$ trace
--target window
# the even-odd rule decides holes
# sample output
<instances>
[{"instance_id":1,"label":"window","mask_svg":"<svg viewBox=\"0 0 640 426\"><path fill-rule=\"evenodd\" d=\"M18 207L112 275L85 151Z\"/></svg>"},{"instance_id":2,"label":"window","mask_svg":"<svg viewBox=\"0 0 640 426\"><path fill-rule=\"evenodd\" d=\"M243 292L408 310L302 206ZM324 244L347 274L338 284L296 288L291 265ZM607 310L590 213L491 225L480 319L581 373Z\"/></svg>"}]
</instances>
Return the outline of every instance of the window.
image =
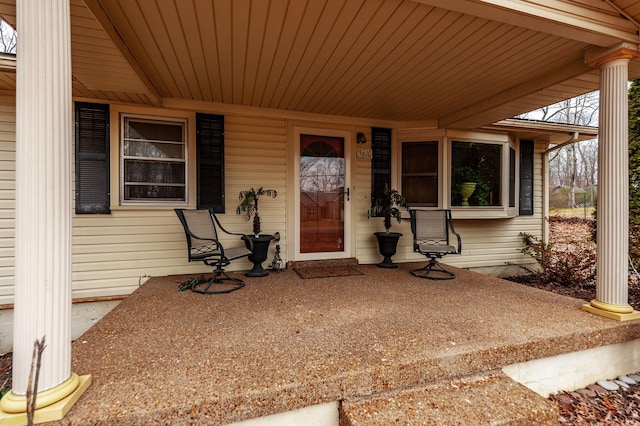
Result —
<instances>
[{"instance_id":1,"label":"window","mask_svg":"<svg viewBox=\"0 0 640 426\"><path fill-rule=\"evenodd\" d=\"M406 142L402 143L401 156L401 166L402 170L401 175L401 191L407 203L413 207L436 207L438 204L438 166L439 160L438 145L438 141L423 141L419 142Z\"/></svg>"},{"instance_id":2,"label":"window","mask_svg":"<svg viewBox=\"0 0 640 426\"><path fill-rule=\"evenodd\" d=\"M109 167L109 104L75 103L75 210L77 214L110 214Z\"/></svg>"},{"instance_id":3,"label":"window","mask_svg":"<svg viewBox=\"0 0 640 426\"><path fill-rule=\"evenodd\" d=\"M454 218L466 219L515 217L518 213L519 200L522 196L522 182L518 185L521 174L520 169L522 162L517 144L508 133L471 131L452 129L409 129L397 129L398 143L394 150L394 183L412 208L440 208L451 209Z\"/></svg>"},{"instance_id":4,"label":"window","mask_svg":"<svg viewBox=\"0 0 640 426\"><path fill-rule=\"evenodd\" d=\"M515 200L516 196L516 187L515 183L516 175L516 153L515 148L510 146L509 149L509 208L515 208L516 202Z\"/></svg>"},{"instance_id":5,"label":"window","mask_svg":"<svg viewBox=\"0 0 640 426\"><path fill-rule=\"evenodd\" d=\"M451 153L451 206L502 206L502 144L453 141Z\"/></svg>"},{"instance_id":6,"label":"window","mask_svg":"<svg viewBox=\"0 0 640 426\"><path fill-rule=\"evenodd\" d=\"M121 169L121 199L123 204L170 202L183 203L187 201L186 175L187 171L186 134L186 120L159 119L137 116L130 116L124 115L122 120Z\"/></svg>"}]
</instances>

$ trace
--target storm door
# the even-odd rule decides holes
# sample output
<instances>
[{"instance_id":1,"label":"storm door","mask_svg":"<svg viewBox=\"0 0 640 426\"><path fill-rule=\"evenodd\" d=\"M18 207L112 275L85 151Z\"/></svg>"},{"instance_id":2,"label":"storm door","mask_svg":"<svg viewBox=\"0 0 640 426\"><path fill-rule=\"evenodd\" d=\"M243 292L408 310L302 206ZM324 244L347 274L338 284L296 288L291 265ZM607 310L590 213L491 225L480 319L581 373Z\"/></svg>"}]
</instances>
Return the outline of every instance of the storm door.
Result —
<instances>
[{"instance_id":1,"label":"storm door","mask_svg":"<svg viewBox=\"0 0 640 426\"><path fill-rule=\"evenodd\" d=\"M296 258L301 260L314 259L339 258L348 257L350 246L348 225L349 221L348 209L350 198L350 190L348 186L345 137L307 134L299 133L297 156L298 184L296 208L297 224L297 237Z\"/></svg>"}]
</instances>

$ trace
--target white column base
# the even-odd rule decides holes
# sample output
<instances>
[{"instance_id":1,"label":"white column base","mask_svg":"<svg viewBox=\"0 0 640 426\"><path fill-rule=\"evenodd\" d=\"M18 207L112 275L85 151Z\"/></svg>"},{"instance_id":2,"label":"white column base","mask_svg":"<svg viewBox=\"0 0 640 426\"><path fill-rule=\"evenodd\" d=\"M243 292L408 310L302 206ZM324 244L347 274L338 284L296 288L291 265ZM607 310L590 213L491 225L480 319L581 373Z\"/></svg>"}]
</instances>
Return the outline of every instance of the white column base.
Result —
<instances>
[{"instance_id":1,"label":"white column base","mask_svg":"<svg viewBox=\"0 0 640 426\"><path fill-rule=\"evenodd\" d=\"M78 376L73 373L71 374L78 379L79 383L75 390L60 400L44 407L35 410L34 415L34 424L42 423L61 420L78 400L87 389L91 383L91 375ZM28 424L26 411L18 413L4 411L0 405L0 425L5 426L20 426ZM26 409L26 397L11 397L11 392L3 397L3 402L7 397L13 402L17 399L21 399Z\"/></svg>"},{"instance_id":2,"label":"white column base","mask_svg":"<svg viewBox=\"0 0 640 426\"><path fill-rule=\"evenodd\" d=\"M636 311L629 305L622 305L624 306L606 304L606 303L594 300L590 303L586 303L582 305L582 310L601 316L620 321L624 321L640 319L640 311Z\"/></svg>"}]
</instances>

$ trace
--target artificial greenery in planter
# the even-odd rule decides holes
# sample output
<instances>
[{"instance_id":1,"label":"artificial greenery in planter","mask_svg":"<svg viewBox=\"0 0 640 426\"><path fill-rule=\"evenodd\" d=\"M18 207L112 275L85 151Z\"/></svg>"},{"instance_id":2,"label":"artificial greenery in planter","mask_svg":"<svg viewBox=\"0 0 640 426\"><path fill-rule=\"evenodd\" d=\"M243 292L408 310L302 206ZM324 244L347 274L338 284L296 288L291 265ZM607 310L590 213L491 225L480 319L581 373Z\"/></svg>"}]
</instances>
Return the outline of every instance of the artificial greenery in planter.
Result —
<instances>
[{"instance_id":1,"label":"artificial greenery in planter","mask_svg":"<svg viewBox=\"0 0 640 426\"><path fill-rule=\"evenodd\" d=\"M261 196L265 195L269 197L276 198L277 196L277 191L272 189L265 190L261 187L257 190L251 188L250 190L240 191L239 198L241 201L236 210L238 215L243 212L247 213L248 220L253 219L253 232L256 238L258 238L261 232L261 226L258 208L258 202Z\"/></svg>"},{"instance_id":2,"label":"artificial greenery in planter","mask_svg":"<svg viewBox=\"0 0 640 426\"><path fill-rule=\"evenodd\" d=\"M391 226L391 220L392 218L396 219L399 224L402 219L402 210L408 210L409 207L404 198L396 189L390 189L385 184L384 195L374 201L374 205L368 210L368 218L375 217L384 217L384 226L387 233L389 233Z\"/></svg>"},{"instance_id":3,"label":"artificial greenery in planter","mask_svg":"<svg viewBox=\"0 0 640 426\"><path fill-rule=\"evenodd\" d=\"M488 185L481 179L477 170L469 166L460 166L453 169L452 174L451 189L452 205L457 205L468 206L471 204L481 206L489 205L488 201L490 189Z\"/></svg>"}]
</instances>

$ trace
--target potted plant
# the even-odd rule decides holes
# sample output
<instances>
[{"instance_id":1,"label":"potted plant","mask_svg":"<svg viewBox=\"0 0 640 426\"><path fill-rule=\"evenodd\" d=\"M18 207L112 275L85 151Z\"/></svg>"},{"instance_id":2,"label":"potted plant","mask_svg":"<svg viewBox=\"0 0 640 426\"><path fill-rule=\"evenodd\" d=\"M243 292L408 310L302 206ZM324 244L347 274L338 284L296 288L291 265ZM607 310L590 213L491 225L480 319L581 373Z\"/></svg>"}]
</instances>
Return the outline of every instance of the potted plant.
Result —
<instances>
[{"instance_id":1,"label":"potted plant","mask_svg":"<svg viewBox=\"0 0 640 426\"><path fill-rule=\"evenodd\" d=\"M461 166L453 169L452 178L452 203L467 207L470 205L469 199L473 196L474 201L474 205L484 206L489 204L487 200L489 189L480 177L476 169L469 166Z\"/></svg>"},{"instance_id":2,"label":"potted plant","mask_svg":"<svg viewBox=\"0 0 640 426\"><path fill-rule=\"evenodd\" d=\"M242 212L246 212L249 221L253 218L253 235L244 235L242 238L245 242L246 247L252 250L252 254L247 258L254 264L253 268L245 275L252 277L258 277L265 276L269 274L262 266L262 262L266 260L270 243L274 235L261 235L261 223L258 210L258 204L260 197L264 195L273 198L277 197L277 191L272 189L264 190L261 186L257 191L253 188L240 192L239 197L241 202L236 209L236 212L239 216Z\"/></svg>"},{"instance_id":3,"label":"potted plant","mask_svg":"<svg viewBox=\"0 0 640 426\"><path fill-rule=\"evenodd\" d=\"M454 169L452 179L452 187L457 191L455 199L459 194L460 200L455 200L460 202L462 206L469 206L468 200L476 189L479 178L477 171L469 166L462 166Z\"/></svg>"},{"instance_id":4,"label":"potted plant","mask_svg":"<svg viewBox=\"0 0 640 426\"><path fill-rule=\"evenodd\" d=\"M393 217L399 224L402 219L402 210L410 209L404 197L395 189L390 189L385 185L383 196L375 200L373 205L368 211L368 218L375 217L384 217L385 232L375 232L374 234L378 240L379 252L384 258L382 262L378 264L379 267L390 268L397 268L397 265L392 262L391 258L396 252L399 239L403 233L390 232Z\"/></svg>"}]
</instances>

